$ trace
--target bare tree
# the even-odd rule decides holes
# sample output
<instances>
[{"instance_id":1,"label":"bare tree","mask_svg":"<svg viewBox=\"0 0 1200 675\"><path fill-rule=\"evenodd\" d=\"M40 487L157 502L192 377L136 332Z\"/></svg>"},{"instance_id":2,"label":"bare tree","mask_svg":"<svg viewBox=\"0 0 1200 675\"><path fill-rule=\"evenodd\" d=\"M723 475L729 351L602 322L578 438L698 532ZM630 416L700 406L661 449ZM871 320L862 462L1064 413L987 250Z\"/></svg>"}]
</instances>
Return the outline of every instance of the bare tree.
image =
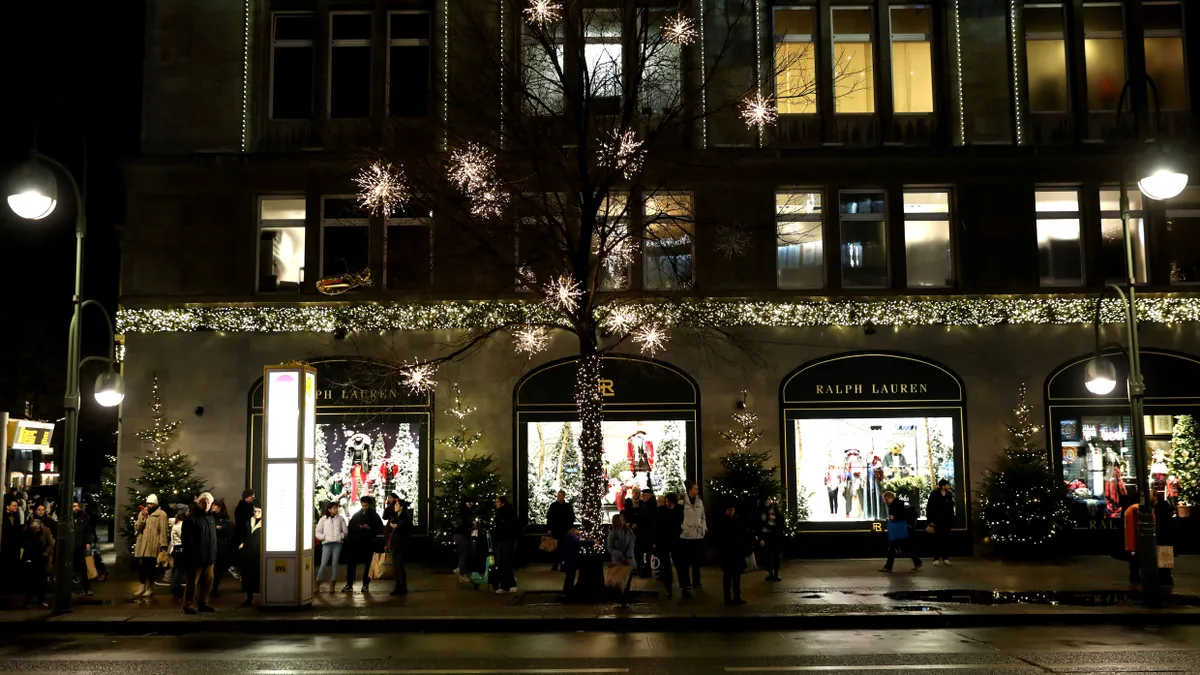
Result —
<instances>
[{"instance_id":1,"label":"bare tree","mask_svg":"<svg viewBox=\"0 0 1200 675\"><path fill-rule=\"evenodd\" d=\"M663 350L671 334L685 331L706 341L737 342L735 333L686 310L693 287L696 225L690 183L715 168L704 154L709 120L745 120L747 146L762 142L763 129L779 114L774 89L791 112L802 112L817 97L811 45L759 54L760 26L754 4L709 2L703 15L689 2L650 3L643 0L483 0L467 3L452 16L450 30L456 45L441 74L446 106L435 123L441 147L431 147L425 139L400 140L359 175L363 206L388 215L400 204L424 204L437 213L441 230L452 228L455 247L476 271L488 267L494 295L523 294L532 299L522 316L497 319L468 331L435 358L415 363L398 354L395 374L414 388L429 386L438 363L464 358L482 343L502 333L510 336L516 351L532 355L544 348L555 333L570 333L578 343L578 367L575 395L581 425L582 493L578 498L584 523L598 526L604 489L601 427L602 400L598 386L603 355L625 345L653 355ZM746 253L754 227L776 224L721 223L717 249L731 257ZM838 95L848 94L867 78L839 58L834 78ZM789 242L811 243L812 234L804 224L781 230Z\"/></svg>"}]
</instances>

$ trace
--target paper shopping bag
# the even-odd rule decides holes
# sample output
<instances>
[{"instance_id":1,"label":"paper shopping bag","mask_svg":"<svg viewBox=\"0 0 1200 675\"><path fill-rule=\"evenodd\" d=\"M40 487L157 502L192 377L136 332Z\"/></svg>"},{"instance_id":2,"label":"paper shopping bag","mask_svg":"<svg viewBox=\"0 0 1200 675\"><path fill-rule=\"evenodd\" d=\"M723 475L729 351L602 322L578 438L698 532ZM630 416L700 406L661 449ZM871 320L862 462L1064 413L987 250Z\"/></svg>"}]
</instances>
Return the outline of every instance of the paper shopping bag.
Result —
<instances>
[{"instance_id":1,"label":"paper shopping bag","mask_svg":"<svg viewBox=\"0 0 1200 675\"><path fill-rule=\"evenodd\" d=\"M1157 546L1157 567L1160 569L1173 569L1175 565L1173 546Z\"/></svg>"},{"instance_id":2,"label":"paper shopping bag","mask_svg":"<svg viewBox=\"0 0 1200 675\"><path fill-rule=\"evenodd\" d=\"M393 558L391 552L375 553L370 567L370 575L373 580L382 580L393 579L395 574Z\"/></svg>"},{"instance_id":3,"label":"paper shopping bag","mask_svg":"<svg viewBox=\"0 0 1200 675\"><path fill-rule=\"evenodd\" d=\"M84 557L87 576L88 580L96 579L98 575L94 558L91 554Z\"/></svg>"},{"instance_id":4,"label":"paper shopping bag","mask_svg":"<svg viewBox=\"0 0 1200 675\"><path fill-rule=\"evenodd\" d=\"M558 546L558 541L554 538L544 534L541 538L539 546L540 550L550 553L555 552Z\"/></svg>"},{"instance_id":5,"label":"paper shopping bag","mask_svg":"<svg viewBox=\"0 0 1200 675\"><path fill-rule=\"evenodd\" d=\"M623 594L632 572L632 567L627 565L609 564L605 570L605 586L609 589Z\"/></svg>"}]
</instances>

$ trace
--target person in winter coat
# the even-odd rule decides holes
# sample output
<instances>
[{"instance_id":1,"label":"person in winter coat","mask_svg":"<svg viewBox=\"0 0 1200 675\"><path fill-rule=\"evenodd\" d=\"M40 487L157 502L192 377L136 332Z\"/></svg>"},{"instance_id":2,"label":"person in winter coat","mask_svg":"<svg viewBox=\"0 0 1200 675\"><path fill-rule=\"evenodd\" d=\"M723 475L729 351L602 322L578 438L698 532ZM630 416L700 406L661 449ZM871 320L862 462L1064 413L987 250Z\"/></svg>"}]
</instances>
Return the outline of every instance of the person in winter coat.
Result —
<instances>
[{"instance_id":1,"label":"person in winter coat","mask_svg":"<svg viewBox=\"0 0 1200 675\"><path fill-rule=\"evenodd\" d=\"M637 506L636 524L632 525L632 529L635 535L637 547L635 573L642 577L651 577L651 559L656 531L657 503L652 490L646 487L641 492L641 500Z\"/></svg>"},{"instance_id":2,"label":"person in winter coat","mask_svg":"<svg viewBox=\"0 0 1200 675\"><path fill-rule=\"evenodd\" d=\"M153 583L157 574L157 560L160 552L166 553L169 542L170 523L167 514L159 505L157 495L151 494L146 499L146 507L139 514L135 524L136 542L135 540L134 554L138 561L140 589L134 593L134 597L150 597L153 593Z\"/></svg>"},{"instance_id":3,"label":"person in winter coat","mask_svg":"<svg viewBox=\"0 0 1200 675\"><path fill-rule=\"evenodd\" d=\"M409 502L398 498L392 509L388 524L390 531L388 537L390 551L392 555L396 582L391 595L404 595L408 593L404 553L413 528L412 517Z\"/></svg>"},{"instance_id":4,"label":"person in winter coat","mask_svg":"<svg viewBox=\"0 0 1200 675\"><path fill-rule=\"evenodd\" d=\"M24 529L19 500L9 497L5 503L0 536L0 591L8 593L15 591L18 586L20 575L22 542L24 535Z\"/></svg>"},{"instance_id":5,"label":"person in winter coat","mask_svg":"<svg viewBox=\"0 0 1200 675\"><path fill-rule=\"evenodd\" d=\"M73 513L75 532L73 547L73 562L75 574L80 577L82 586L82 595L92 597L91 582L87 574L85 558L92 556L92 549L96 542L96 535L88 515L76 500L73 504Z\"/></svg>"},{"instance_id":6,"label":"person in winter coat","mask_svg":"<svg viewBox=\"0 0 1200 675\"><path fill-rule=\"evenodd\" d=\"M340 515L340 505L336 502L329 502L325 509L325 513L318 522L315 529L315 539L321 543L321 560L315 577L318 593L325 568L329 566L330 570L329 592L334 593L339 561L348 530L347 521Z\"/></svg>"},{"instance_id":7,"label":"person in winter coat","mask_svg":"<svg viewBox=\"0 0 1200 675\"><path fill-rule=\"evenodd\" d=\"M767 572L766 580L776 582L782 581L779 576L784 526L784 516L770 495L763 498L758 517L758 528L757 537L758 548L762 555L762 566Z\"/></svg>"},{"instance_id":8,"label":"person in winter coat","mask_svg":"<svg viewBox=\"0 0 1200 675\"><path fill-rule=\"evenodd\" d=\"M23 557L26 572L25 577L26 596L29 603L41 607L46 607L46 591L50 562L54 552L55 540L52 531L37 518L31 518L25 526L22 539Z\"/></svg>"},{"instance_id":9,"label":"person in winter coat","mask_svg":"<svg viewBox=\"0 0 1200 675\"><path fill-rule=\"evenodd\" d=\"M693 481L688 481L686 497L682 500L683 519L678 552L682 559L682 569L680 569L680 585L685 597L689 597L689 588L701 588L700 568L704 561L704 539L708 532L708 527L704 504L700 496L700 486Z\"/></svg>"},{"instance_id":10,"label":"person in winter coat","mask_svg":"<svg viewBox=\"0 0 1200 675\"><path fill-rule=\"evenodd\" d=\"M749 534L737 516L735 506L729 506L722 515L717 533L719 557L723 575L723 597L726 605L738 605L747 604L741 597L741 576L745 568L745 561L751 549L748 544Z\"/></svg>"},{"instance_id":11,"label":"person in winter coat","mask_svg":"<svg viewBox=\"0 0 1200 675\"><path fill-rule=\"evenodd\" d=\"M458 565L456 569L460 582L470 583L471 578L470 574L472 543L473 536L477 526L477 521L474 511L474 502L468 498L461 501L453 524L453 534L456 550Z\"/></svg>"},{"instance_id":12,"label":"person in winter coat","mask_svg":"<svg viewBox=\"0 0 1200 675\"><path fill-rule=\"evenodd\" d=\"M955 514L954 498L948 480L942 478L938 483L938 489L930 493L926 507L926 515L929 533L933 535L934 567L943 564L947 566L951 565L948 555L950 534Z\"/></svg>"},{"instance_id":13,"label":"person in winter coat","mask_svg":"<svg viewBox=\"0 0 1200 675\"><path fill-rule=\"evenodd\" d=\"M247 597L241 606L246 607L254 604L253 595L260 592L261 580L261 558L262 510L255 507L252 512L252 517L248 527L248 533L241 547L241 588Z\"/></svg>"},{"instance_id":14,"label":"person in winter coat","mask_svg":"<svg viewBox=\"0 0 1200 675\"><path fill-rule=\"evenodd\" d=\"M612 565L634 566L636 554L636 538L631 528L625 524L622 514L615 514L612 520L612 526L606 538L606 551L609 553ZM621 596L621 608L628 608L632 581L632 571L628 578Z\"/></svg>"},{"instance_id":15,"label":"person in winter coat","mask_svg":"<svg viewBox=\"0 0 1200 675\"><path fill-rule=\"evenodd\" d=\"M672 563L679 568L679 558L676 552L679 546L679 539L682 528L683 510L678 504L678 497L672 492L665 496L663 504L656 512L654 540L652 546L653 553L660 561L659 575L666 589L666 597L672 597ZM684 597L691 597L690 591L682 590ZM680 579L682 584L684 571L679 569Z\"/></svg>"},{"instance_id":16,"label":"person in winter coat","mask_svg":"<svg viewBox=\"0 0 1200 675\"><path fill-rule=\"evenodd\" d=\"M583 545L595 545L595 540L581 540L578 528L572 527L564 536L560 542L558 551L561 555L561 563L564 576L564 582L561 595L562 601L570 601L574 599L576 578L580 563Z\"/></svg>"},{"instance_id":17,"label":"person in winter coat","mask_svg":"<svg viewBox=\"0 0 1200 675\"><path fill-rule=\"evenodd\" d=\"M209 603L217 555L218 543L215 520L210 510L213 500L212 495L206 492L198 497L183 524L181 534L181 541L184 549L183 562L183 570L187 574L184 597L184 614L194 614L201 612L215 612Z\"/></svg>"},{"instance_id":18,"label":"person in winter coat","mask_svg":"<svg viewBox=\"0 0 1200 675\"><path fill-rule=\"evenodd\" d=\"M575 515L573 507L566 499L566 491L559 490L556 496L556 500L550 504L547 514L548 535L554 538L558 542L560 550L567 532L575 526ZM556 555L550 571L558 570L562 554L556 550Z\"/></svg>"},{"instance_id":19,"label":"person in winter coat","mask_svg":"<svg viewBox=\"0 0 1200 675\"><path fill-rule=\"evenodd\" d=\"M375 509L375 499L370 496L363 496L360 503L361 508L351 519L348 526L348 569L347 582L341 591L345 593L352 592L356 577L356 570L360 563L363 567L363 580L361 592L365 593L369 592L370 580L370 567L373 555L376 551L376 537L383 532L384 524Z\"/></svg>"},{"instance_id":20,"label":"person in winter coat","mask_svg":"<svg viewBox=\"0 0 1200 675\"><path fill-rule=\"evenodd\" d=\"M233 536L233 543L235 547L241 547L250 531L251 522L255 517L256 508L254 504L257 495L253 489L245 489L242 494L242 498L235 507L234 516L234 522L235 528Z\"/></svg>"},{"instance_id":21,"label":"person in winter coat","mask_svg":"<svg viewBox=\"0 0 1200 675\"><path fill-rule=\"evenodd\" d=\"M893 567L895 558L898 554L905 553L912 559L914 572L921 570L922 562L911 543L911 515L910 510L906 502L890 491L884 493L883 497L888 509L888 535L889 541L887 562L879 571L890 573Z\"/></svg>"},{"instance_id":22,"label":"person in winter coat","mask_svg":"<svg viewBox=\"0 0 1200 675\"><path fill-rule=\"evenodd\" d=\"M188 508L184 505L178 505L173 521L168 548L168 553L171 557L173 562L173 568L169 570L172 595L177 598L182 598L186 574L184 570L185 561L183 556L182 533L183 523L188 514ZM156 582L160 585L167 585L166 582Z\"/></svg>"},{"instance_id":23,"label":"person in winter coat","mask_svg":"<svg viewBox=\"0 0 1200 675\"><path fill-rule=\"evenodd\" d=\"M495 553L495 562L497 570L496 593L501 594L518 591L515 576L516 548L520 532L519 516L505 495L496 498L496 511L494 515L492 531L492 543Z\"/></svg>"},{"instance_id":24,"label":"person in winter coat","mask_svg":"<svg viewBox=\"0 0 1200 675\"><path fill-rule=\"evenodd\" d=\"M221 581L230 567L230 557L232 542L235 526L231 520L224 499L214 501L210 510L216 528L217 546L217 551L213 574L212 597L219 597L219 592Z\"/></svg>"}]
</instances>

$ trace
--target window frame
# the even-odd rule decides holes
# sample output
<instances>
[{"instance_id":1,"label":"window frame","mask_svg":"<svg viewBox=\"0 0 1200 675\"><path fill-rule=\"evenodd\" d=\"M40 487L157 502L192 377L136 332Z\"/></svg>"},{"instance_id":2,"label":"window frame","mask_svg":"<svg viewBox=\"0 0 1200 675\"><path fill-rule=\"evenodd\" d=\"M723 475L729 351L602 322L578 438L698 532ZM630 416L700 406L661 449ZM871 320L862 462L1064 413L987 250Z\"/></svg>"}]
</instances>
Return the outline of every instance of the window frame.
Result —
<instances>
[{"instance_id":1,"label":"window frame","mask_svg":"<svg viewBox=\"0 0 1200 675\"><path fill-rule=\"evenodd\" d=\"M807 44L812 52L813 68L813 89L811 105L812 112L787 112L780 110L778 115L817 117L820 113L820 104L819 75L818 70L821 66L818 59L819 45L817 34L819 27L819 6L812 4L796 4L792 5L780 5L772 7L771 21L772 39L772 64L775 75L772 79L772 87L777 105L781 100L779 88L778 44ZM802 11L809 11L814 31L808 34L791 33L780 36L775 28L778 24L777 14L782 11Z\"/></svg>"},{"instance_id":2,"label":"window frame","mask_svg":"<svg viewBox=\"0 0 1200 675\"><path fill-rule=\"evenodd\" d=\"M1114 0L1084 2L1081 7L1081 23L1083 27L1083 32L1081 37L1085 52L1083 65L1084 69L1084 82L1086 86L1089 78L1089 72L1086 54L1086 45L1089 40L1105 40L1120 39L1122 48L1122 65L1123 71L1120 80L1123 84L1129 76L1130 71L1129 54L1128 19L1125 7L1122 3ZM1089 8L1103 8L1106 7L1116 7L1121 13L1121 31L1105 31L1089 32L1086 25L1086 13ZM1087 111L1091 114L1116 114L1120 105L1119 96L1115 108L1111 110L1105 109L1092 109L1090 99L1087 103ZM1087 91L1089 100L1092 94L1089 86Z\"/></svg>"},{"instance_id":3,"label":"window frame","mask_svg":"<svg viewBox=\"0 0 1200 675\"><path fill-rule=\"evenodd\" d=\"M1087 285L1087 271L1086 252L1084 239L1086 222L1084 216L1083 207L1084 191L1082 187L1075 185L1065 186L1034 186L1035 241L1039 258L1039 288L1080 288ZM1075 220L1077 224L1077 239L1079 251L1079 283L1066 283L1062 282L1046 283L1042 277L1040 270L1040 254L1041 237L1038 226L1041 220L1054 221ZM1062 193L1072 192L1076 197L1076 209L1072 211L1038 211L1037 206L1037 193Z\"/></svg>"},{"instance_id":4,"label":"window frame","mask_svg":"<svg viewBox=\"0 0 1200 675\"><path fill-rule=\"evenodd\" d=\"M888 6L889 48L889 59L895 64L895 42L923 42L929 44L930 92L931 110L916 112L896 112L896 77L892 77L892 90L890 94L892 98L893 114L901 116L930 116L938 114L937 97L938 78L939 74L934 66L935 44L934 45L933 21L935 6L931 4L914 3ZM929 19L928 32L923 34L917 33L896 33L891 29L894 24L893 11L907 9L922 9L929 13Z\"/></svg>"},{"instance_id":5,"label":"window frame","mask_svg":"<svg viewBox=\"0 0 1200 675\"><path fill-rule=\"evenodd\" d=\"M775 200L775 211L774 218L775 226L776 290L820 290L828 287L827 273L825 261L825 243L826 227L825 216L827 211L828 197L824 188L788 187L777 187L773 192ZM818 222L821 228L820 282L819 286L801 286L783 285L781 277L781 269L779 265L778 252L781 242L780 225L784 224ZM821 208L818 214L780 214L778 201L781 194L795 195L816 194L821 198Z\"/></svg>"},{"instance_id":6,"label":"window frame","mask_svg":"<svg viewBox=\"0 0 1200 675\"><path fill-rule=\"evenodd\" d=\"M256 242L254 251L255 259L255 293L267 295L301 293L304 289L306 265L302 264L300 268L300 279L296 291L264 290L260 288L261 274L261 255L262 235L263 231L269 229L301 229L304 233L304 239L307 240L308 231L307 208L307 195L300 193L260 194L256 196L255 204L256 210ZM263 203L267 201L281 201L283 200L300 200L306 204L306 217L301 220L264 220L262 216ZM305 263L308 252L306 247L305 252Z\"/></svg>"},{"instance_id":7,"label":"window frame","mask_svg":"<svg viewBox=\"0 0 1200 675\"><path fill-rule=\"evenodd\" d=\"M1181 64L1185 97L1184 108L1169 108L1164 106L1160 109L1164 112L1186 112L1192 109L1191 93L1189 85L1187 23L1187 9L1180 0L1146 0L1141 3L1142 8L1149 6L1178 6L1181 22L1178 30L1165 30L1161 29L1149 30L1143 28L1141 45L1144 56L1145 48L1145 41L1150 38L1178 38L1182 44L1183 59Z\"/></svg>"},{"instance_id":8,"label":"window frame","mask_svg":"<svg viewBox=\"0 0 1200 675\"><path fill-rule=\"evenodd\" d=\"M1136 280L1135 285L1145 285L1148 281L1149 272L1148 268L1146 230L1146 202L1148 198L1141 194L1136 185L1127 185L1126 191L1131 201L1129 215L1131 227L1136 219L1141 221L1139 231L1131 232L1132 237L1141 240L1141 279ZM1107 220L1121 221L1121 212L1119 206L1119 196L1120 188L1119 184L1101 184L1097 192L1098 202L1101 206L1099 211L1100 245L1103 250L1103 223ZM1117 193L1118 208L1114 210L1103 210L1103 194L1107 192ZM1116 279L1109 278L1105 273L1105 282L1126 283L1126 269L1123 264L1120 278ZM1137 209L1132 208L1135 196L1141 203L1141 208ZM1122 240L1120 246L1123 261L1126 254L1122 233ZM1135 276L1138 272L1138 262L1135 257Z\"/></svg>"},{"instance_id":9,"label":"window frame","mask_svg":"<svg viewBox=\"0 0 1200 675\"><path fill-rule=\"evenodd\" d=\"M306 40L280 40L276 38L277 26L277 18L281 16L298 16L309 15L313 20L315 26L316 18L314 11L271 11L271 44L269 70L268 107L268 121L287 121L300 120L305 118L276 118L274 107L274 94L276 82L276 73L275 69L277 49L300 48L306 47L312 51L313 62L314 66L312 76L313 82L308 96L313 97L316 82L315 63L315 35ZM313 116L313 107L310 102L309 119Z\"/></svg>"},{"instance_id":10,"label":"window frame","mask_svg":"<svg viewBox=\"0 0 1200 675\"><path fill-rule=\"evenodd\" d=\"M830 16L830 65L833 84L833 103L835 115L856 115L860 116L877 115L879 110L876 82L876 62L878 58L878 48L874 38L877 7L873 4L834 5L829 8ZM868 112L849 112L837 110L839 98L837 91L838 71L837 47L838 43L869 44L871 51L871 62L864 76L870 85L872 110ZM834 17L838 11L865 11L869 13L869 21L872 31L866 34L856 33L839 34L836 29Z\"/></svg>"},{"instance_id":11,"label":"window frame","mask_svg":"<svg viewBox=\"0 0 1200 675\"><path fill-rule=\"evenodd\" d=\"M399 293L410 292L428 291L432 288L434 259L434 217L431 210L427 216L411 217L397 217L391 214L384 220L383 243L383 274L382 287L385 292L395 292ZM423 227L427 229L429 248L428 274L422 285L415 289L399 289L393 291L390 287L391 276L388 261L389 243L389 234L392 228L406 228Z\"/></svg>"},{"instance_id":12,"label":"window frame","mask_svg":"<svg viewBox=\"0 0 1200 675\"><path fill-rule=\"evenodd\" d=\"M395 117L403 119L422 119L428 117L428 110L432 92L433 54L432 48L433 22L433 12L427 9L402 9L400 10L389 10L386 15L387 27L385 65L384 108L386 117L390 118ZM426 100L426 112L419 117L394 116L391 109L392 71L392 47L425 47L428 51L429 64L428 83L429 89L425 92ZM422 15L426 16L428 28L428 38L396 38L392 36L392 16L397 15Z\"/></svg>"},{"instance_id":13,"label":"window frame","mask_svg":"<svg viewBox=\"0 0 1200 675\"><path fill-rule=\"evenodd\" d=\"M325 217L327 200L356 200L358 195L346 194L321 194L320 199L319 230L319 280L330 276L329 271L325 269L325 233L327 228L364 227L367 231L367 253L366 258L370 267L371 227L371 218L365 214L360 218L345 218L329 219ZM355 274L361 270L349 269L345 273ZM344 272L336 272L340 274Z\"/></svg>"},{"instance_id":14,"label":"window frame","mask_svg":"<svg viewBox=\"0 0 1200 675\"><path fill-rule=\"evenodd\" d=\"M694 191L678 190L668 190L642 195L641 249L642 279L641 290L645 291L674 292L694 290L696 282L696 232L695 195ZM650 249L657 246L657 240L650 240L647 229L663 223L683 229L688 238L690 262L690 277L686 282L676 278L672 281L680 285L672 287L649 287L647 271L650 265ZM660 214L650 214L649 203L651 199L668 197L673 200L686 195L688 202L689 215L686 220L678 217Z\"/></svg>"},{"instance_id":15,"label":"window frame","mask_svg":"<svg viewBox=\"0 0 1200 675\"><path fill-rule=\"evenodd\" d=\"M1200 199L1197 199L1198 208L1171 208L1171 202L1189 192L1200 195L1200 186L1196 187L1188 187L1176 197L1171 200L1166 200L1166 207L1164 211L1165 220L1164 224L1167 229L1173 225L1172 220L1176 218L1187 218L1200 220ZM1200 286L1200 278L1193 281L1181 281L1169 280L1169 286L1182 286L1193 287Z\"/></svg>"},{"instance_id":16,"label":"window frame","mask_svg":"<svg viewBox=\"0 0 1200 675\"><path fill-rule=\"evenodd\" d=\"M838 235L838 268L839 280L843 289L854 290L877 290L890 288L892 280L891 248L888 213L891 202L887 188L848 188L838 190L838 216L839 220ZM884 237L885 282L881 285L851 285L846 283L845 274L846 267L842 261L842 257L846 228L842 225L848 222L882 222ZM841 213L842 195L865 195L883 195L883 210L878 213Z\"/></svg>"},{"instance_id":17,"label":"window frame","mask_svg":"<svg viewBox=\"0 0 1200 675\"><path fill-rule=\"evenodd\" d=\"M902 187L901 202L904 230L906 279L905 286L909 289L951 289L957 287L956 262L956 238L954 230L954 189L949 186L942 187L935 186L931 187ZM922 286L912 284L909 278L911 267L908 263L907 240L909 222L947 222L949 269L949 284ZM903 210L907 202L906 197L911 194L946 194L946 212L915 213L911 214Z\"/></svg>"},{"instance_id":18,"label":"window frame","mask_svg":"<svg viewBox=\"0 0 1200 675\"><path fill-rule=\"evenodd\" d=\"M1064 0L1057 2L1030 2L1022 6L1023 11L1030 9L1057 9L1062 27L1060 32L1056 34L1024 30L1022 49L1025 58L1024 79L1026 106L1027 112L1031 114L1058 115L1067 115L1073 111L1073 103L1071 92L1073 79L1071 70L1072 56L1068 39L1070 32L1070 25L1068 21L1067 4ZM1064 56L1064 76L1066 84L1065 98L1066 104L1065 110L1033 110L1032 105L1032 99L1028 92L1030 77L1028 54L1028 43L1032 41L1058 41L1063 44Z\"/></svg>"},{"instance_id":19,"label":"window frame","mask_svg":"<svg viewBox=\"0 0 1200 675\"><path fill-rule=\"evenodd\" d=\"M331 10L329 14L328 47L327 52L326 103L328 115L330 119L358 120L371 118L370 106L374 93L369 86L368 97L368 112L366 117L340 117L333 115L332 88L334 80L333 67L333 56L335 48L344 47L366 47L372 51L372 63L374 60L372 38L339 39L335 40L333 34L336 16L351 15L365 15L371 18L373 27L374 17L373 12L368 10ZM368 76L368 82L373 82L373 73Z\"/></svg>"}]
</instances>

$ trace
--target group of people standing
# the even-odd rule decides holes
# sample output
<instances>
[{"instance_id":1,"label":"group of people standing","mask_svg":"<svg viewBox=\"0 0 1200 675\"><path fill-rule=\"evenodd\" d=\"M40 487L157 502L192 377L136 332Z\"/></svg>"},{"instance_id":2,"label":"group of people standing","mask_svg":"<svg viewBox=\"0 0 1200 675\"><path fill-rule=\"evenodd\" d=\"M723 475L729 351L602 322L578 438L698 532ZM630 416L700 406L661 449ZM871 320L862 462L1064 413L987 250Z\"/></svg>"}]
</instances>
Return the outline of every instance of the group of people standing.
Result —
<instances>
[{"instance_id":1,"label":"group of people standing","mask_svg":"<svg viewBox=\"0 0 1200 675\"><path fill-rule=\"evenodd\" d=\"M22 593L30 606L45 607L47 590L53 578L56 544L58 533L58 519L55 502L9 488L4 498L3 529L0 533L0 585L5 593ZM72 553L74 568L82 581L82 595L93 595L90 580L85 570L85 558L93 554L97 539L92 521L80 502L74 501L70 517L74 519L74 533Z\"/></svg>"},{"instance_id":2,"label":"group of people standing","mask_svg":"<svg viewBox=\"0 0 1200 675\"><path fill-rule=\"evenodd\" d=\"M377 553L390 552L393 572L396 580L392 595L404 595L408 593L405 553L413 528L411 505L393 493L388 495L383 516L378 513L375 498L369 495L361 498L359 510L348 520L342 515L340 505L335 502L328 503L315 527L315 537L321 548L321 557L316 576L316 589L319 593L326 568L330 569L328 592L334 593L338 567L344 556L347 567L347 580L340 592L353 593L359 566L363 567L361 593L369 592L371 580L371 567Z\"/></svg>"},{"instance_id":3,"label":"group of people standing","mask_svg":"<svg viewBox=\"0 0 1200 675\"><path fill-rule=\"evenodd\" d=\"M184 613L191 614L214 612L210 599L219 595L221 579L228 575L239 576L246 606L253 604L253 595L259 591L262 511L254 505L257 496L253 490L245 490L231 518L224 500L215 500L209 492L200 493L191 504L175 504L173 517L161 506L157 495L150 494L140 508L134 524L135 539L134 554L138 567L139 588L134 592L134 598L147 598L153 595L155 585L170 585L175 594L182 597ZM159 580L160 570L169 570L169 576Z\"/></svg>"}]
</instances>

